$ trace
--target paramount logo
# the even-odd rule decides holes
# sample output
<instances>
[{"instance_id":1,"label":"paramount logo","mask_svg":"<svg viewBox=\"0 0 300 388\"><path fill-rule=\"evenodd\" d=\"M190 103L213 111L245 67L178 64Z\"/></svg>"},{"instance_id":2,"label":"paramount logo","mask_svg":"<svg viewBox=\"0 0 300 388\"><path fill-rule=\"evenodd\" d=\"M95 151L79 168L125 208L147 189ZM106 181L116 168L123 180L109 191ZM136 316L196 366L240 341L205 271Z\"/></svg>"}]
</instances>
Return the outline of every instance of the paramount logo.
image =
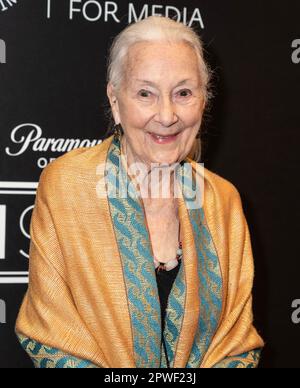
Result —
<instances>
[{"instance_id":1,"label":"paramount logo","mask_svg":"<svg viewBox=\"0 0 300 388\"><path fill-rule=\"evenodd\" d=\"M86 139L46 138L42 136L42 130L40 126L30 123L25 123L14 128L11 133L11 141L14 146L6 147L5 150L6 154L10 156L19 156L23 154L27 151L36 152L60 152L62 153L70 151L76 148L85 147L91 147L101 143L103 141L95 138L94 140Z\"/></svg>"},{"instance_id":2,"label":"paramount logo","mask_svg":"<svg viewBox=\"0 0 300 388\"><path fill-rule=\"evenodd\" d=\"M10 8L17 4L18 0L0 0L0 11L2 12L6 11Z\"/></svg>"}]
</instances>

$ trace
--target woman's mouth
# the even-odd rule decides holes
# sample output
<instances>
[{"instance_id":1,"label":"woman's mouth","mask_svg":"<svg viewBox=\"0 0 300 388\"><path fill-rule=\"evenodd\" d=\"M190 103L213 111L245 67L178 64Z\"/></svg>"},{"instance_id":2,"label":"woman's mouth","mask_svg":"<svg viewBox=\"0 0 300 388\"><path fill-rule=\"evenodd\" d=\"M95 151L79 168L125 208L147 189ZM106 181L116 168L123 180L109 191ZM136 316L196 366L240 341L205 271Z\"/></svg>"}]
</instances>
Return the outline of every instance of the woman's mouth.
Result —
<instances>
[{"instance_id":1,"label":"woman's mouth","mask_svg":"<svg viewBox=\"0 0 300 388\"><path fill-rule=\"evenodd\" d=\"M149 134L151 138L155 143L160 144L167 144L172 142L176 140L180 132L177 133L172 135L168 135L164 136L153 133L150 132Z\"/></svg>"}]
</instances>

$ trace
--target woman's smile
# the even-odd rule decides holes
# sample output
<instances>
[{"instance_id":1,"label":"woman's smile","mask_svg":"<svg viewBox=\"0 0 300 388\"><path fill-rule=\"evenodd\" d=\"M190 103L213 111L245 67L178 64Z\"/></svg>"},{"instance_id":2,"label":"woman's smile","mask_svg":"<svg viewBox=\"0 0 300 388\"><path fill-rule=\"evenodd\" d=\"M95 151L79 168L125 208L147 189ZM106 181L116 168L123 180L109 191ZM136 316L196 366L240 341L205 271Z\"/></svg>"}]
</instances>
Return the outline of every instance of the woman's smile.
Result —
<instances>
[{"instance_id":1,"label":"woman's smile","mask_svg":"<svg viewBox=\"0 0 300 388\"><path fill-rule=\"evenodd\" d=\"M168 144L173 142L177 140L180 136L181 132L178 132L174 134L168 135L160 135L153 132L149 132L147 133L151 140L157 144Z\"/></svg>"}]
</instances>

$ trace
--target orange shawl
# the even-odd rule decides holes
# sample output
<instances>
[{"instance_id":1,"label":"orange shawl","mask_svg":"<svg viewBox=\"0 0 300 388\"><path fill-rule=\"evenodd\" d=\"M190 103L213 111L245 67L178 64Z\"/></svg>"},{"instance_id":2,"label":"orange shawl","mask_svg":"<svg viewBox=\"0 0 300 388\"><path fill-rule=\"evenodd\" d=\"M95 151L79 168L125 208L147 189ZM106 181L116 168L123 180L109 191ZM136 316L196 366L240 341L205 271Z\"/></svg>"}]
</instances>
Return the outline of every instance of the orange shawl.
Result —
<instances>
[{"instance_id":1,"label":"orange shawl","mask_svg":"<svg viewBox=\"0 0 300 388\"><path fill-rule=\"evenodd\" d=\"M110 199L106 192L115 185L104 176L105 166L112 165L112 177L118 179L119 143L111 136L97 146L73 150L53 161L41 174L30 227L31 234L29 284L16 324L16 332L21 343L32 359L36 367L73 368L106 367L166 367L161 346L160 308L149 236L138 200ZM183 263L168 300L165 336L171 367L232 368L257 366L263 342L253 326L252 306L253 260L249 233L239 194L231 183L203 167L204 197L201 209L190 209L184 195L180 198L179 215L183 236ZM197 172L197 163L187 158L188 164Z\"/></svg>"}]
</instances>

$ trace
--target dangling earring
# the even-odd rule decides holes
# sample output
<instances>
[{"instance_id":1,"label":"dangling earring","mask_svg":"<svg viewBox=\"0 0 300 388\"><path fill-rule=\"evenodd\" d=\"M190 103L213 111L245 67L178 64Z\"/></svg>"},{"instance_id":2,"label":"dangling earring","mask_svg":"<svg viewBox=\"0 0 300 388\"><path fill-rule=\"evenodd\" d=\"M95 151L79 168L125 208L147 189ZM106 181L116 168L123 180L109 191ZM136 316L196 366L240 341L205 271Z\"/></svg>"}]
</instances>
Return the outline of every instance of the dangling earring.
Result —
<instances>
[{"instance_id":1,"label":"dangling earring","mask_svg":"<svg viewBox=\"0 0 300 388\"><path fill-rule=\"evenodd\" d=\"M115 124L114 127L114 139L120 141L122 135L122 131L121 126L120 124Z\"/></svg>"}]
</instances>

